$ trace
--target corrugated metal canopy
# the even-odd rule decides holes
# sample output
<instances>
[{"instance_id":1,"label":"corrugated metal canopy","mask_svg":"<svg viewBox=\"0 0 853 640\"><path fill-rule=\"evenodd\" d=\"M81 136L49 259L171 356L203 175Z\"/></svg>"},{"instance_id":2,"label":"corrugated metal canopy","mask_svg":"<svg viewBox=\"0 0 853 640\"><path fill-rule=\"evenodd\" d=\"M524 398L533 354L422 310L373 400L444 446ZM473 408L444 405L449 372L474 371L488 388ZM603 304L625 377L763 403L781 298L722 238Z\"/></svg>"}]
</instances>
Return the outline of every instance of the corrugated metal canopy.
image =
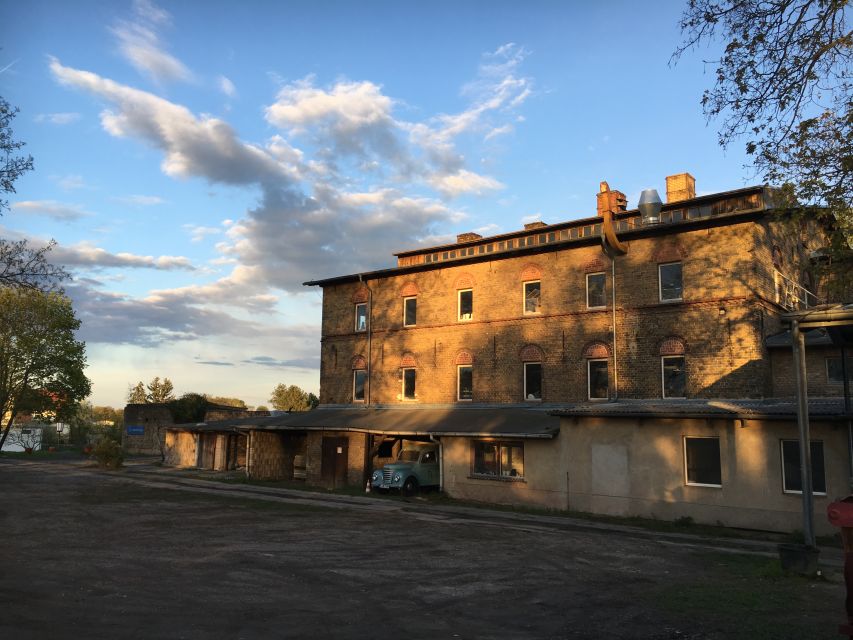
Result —
<instances>
[{"instance_id":1,"label":"corrugated metal canopy","mask_svg":"<svg viewBox=\"0 0 853 640\"><path fill-rule=\"evenodd\" d=\"M524 438L552 438L559 432L559 418L548 413L554 409L514 407L448 407L413 408L379 407L360 408L348 407L318 408L312 411L270 417L233 419L206 423L178 425L177 429L203 432L245 430L249 429L282 431L321 430L352 431L400 435L439 436L490 436Z\"/></svg>"}]
</instances>

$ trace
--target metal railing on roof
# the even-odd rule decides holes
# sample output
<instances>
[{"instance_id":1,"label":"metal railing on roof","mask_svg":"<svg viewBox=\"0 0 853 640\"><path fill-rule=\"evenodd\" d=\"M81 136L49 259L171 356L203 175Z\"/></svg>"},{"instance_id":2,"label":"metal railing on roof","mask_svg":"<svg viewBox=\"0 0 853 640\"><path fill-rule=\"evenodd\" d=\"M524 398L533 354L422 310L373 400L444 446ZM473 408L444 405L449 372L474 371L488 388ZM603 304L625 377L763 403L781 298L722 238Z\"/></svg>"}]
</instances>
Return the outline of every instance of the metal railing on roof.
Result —
<instances>
[{"instance_id":1,"label":"metal railing on roof","mask_svg":"<svg viewBox=\"0 0 853 640\"><path fill-rule=\"evenodd\" d=\"M785 275L776 269L773 270L775 294L775 301L789 311L796 311L811 308L820 305L825 304L825 301L795 281Z\"/></svg>"}]
</instances>

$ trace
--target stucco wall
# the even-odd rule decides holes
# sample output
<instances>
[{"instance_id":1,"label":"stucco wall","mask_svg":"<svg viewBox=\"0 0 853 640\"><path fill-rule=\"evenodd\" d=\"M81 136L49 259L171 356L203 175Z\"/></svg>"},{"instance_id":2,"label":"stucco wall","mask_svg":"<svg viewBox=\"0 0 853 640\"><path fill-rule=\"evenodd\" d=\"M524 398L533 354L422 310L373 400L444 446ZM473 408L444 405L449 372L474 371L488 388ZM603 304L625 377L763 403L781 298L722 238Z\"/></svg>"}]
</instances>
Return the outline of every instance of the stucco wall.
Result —
<instances>
[{"instance_id":1,"label":"stucco wall","mask_svg":"<svg viewBox=\"0 0 853 640\"><path fill-rule=\"evenodd\" d=\"M781 439L798 439L795 422L756 421L712 420L614 419L566 419L562 421L561 432L566 441L570 509L592 513L672 519L688 516L701 523L779 531L802 530L801 495L783 492L780 444ZM848 493L846 427L840 424L816 422L811 427L811 439L823 441L826 474L827 496L815 496L815 528L820 535L834 533L825 516L827 503ZM689 486L685 482L683 442L684 436L715 436L720 438L722 488Z\"/></svg>"},{"instance_id":2,"label":"stucco wall","mask_svg":"<svg viewBox=\"0 0 853 640\"><path fill-rule=\"evenodd\" d=\"M565 438L558 437L552 440L524 440L524 478L520 480L508 480L486 479L472 477L472 438L448 437L442 438L443 456L444 489L447 494L455 498L502 504L539 506L544 508L567 509L567 476Z\"/></svg>"}]
</instances>

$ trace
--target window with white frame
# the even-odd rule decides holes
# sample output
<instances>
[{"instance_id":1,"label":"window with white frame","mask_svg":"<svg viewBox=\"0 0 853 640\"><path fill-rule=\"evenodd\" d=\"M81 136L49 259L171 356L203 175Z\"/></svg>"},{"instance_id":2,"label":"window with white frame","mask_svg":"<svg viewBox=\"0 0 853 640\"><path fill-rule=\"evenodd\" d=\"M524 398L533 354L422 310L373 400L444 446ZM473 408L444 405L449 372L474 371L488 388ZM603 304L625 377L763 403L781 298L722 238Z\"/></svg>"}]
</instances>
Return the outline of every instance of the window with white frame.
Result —
<instances>
[{"instance_id":1,"label":"window with white frame","mask_svg":"<svg viewBox=\"0 0 853 640\"><path fill-rule=\"evenodd\" d=\"M457 401L471 401L473 398L473 365L457 365Z\"/></svg>"},{"instance_id":2,"label":"window with white frame","mask_svg":"<svg viewBox=\"0 0 853 640\"><path fill-rule=\"evenodd\" d=\"M404 400L414 400L417 398L416 391L416 368L404 368L402 371L402 396Z\"/></svg>"},{"instance_id":3,"label":"window with white frame","mask_svg":"<svg viewBox=\"0 0 853 640\"><path fill-rule=\"evenodd\" d=\"M602 272L600 273L591 273L586 275L587 301L587 308L593 309L606 307L606 274Z\"/></svg>"},{"instance_id":4,"label":"window with white frame","mask_svg":"<svg viewBox=\"0 0 853 640\"><path fill-rule=\"evenodd\" d=\"M367 330L367 303L357 303L355 306L355 332L363 332Z\"/></svg>"},{"instance_id":5,"label":"window with white frame","mask_svg":"<svg viewBox=\"0 0 853 640\"><path fill-rule=\"evenodd\" d=\"M473 290L471 289L458 290L458 321L469 321L473 319Z\"/></svg>"},{"instance_id":6,"label":"window with white frame","mask_svg":"<svg viewBox=\"0 0 853 640\"><path fill-rule=\"evenodd\" d=\"M417 297L415 296L403 297L403 327L409 327L417 325Z\"/></svg>"},{"instance_id":7,"label":"window with white frame","mask_svg":"<svg viewBox=\"0 0 853 640\"><path fill-rule=\"evenodd\" d=\"M609 396L609 386L608 359L587 359L588 373L588 399L593 400L606 400Z\"/></svg>"},{"instance_id":8,"label":"window with white frame","mask_svg":"<svg viewBox=\"0 0 853 640\"><path fill-rule=\"evenodd\" d=\"M686 381L685 360L684 356L679 355L677 356L663 356L661 359L662 383L662 398L686 398Z\"/></svg>"},{"instance_id":9,"label":"window with white frame","mask_svg":"<svg viewBox=\"0 0 853 640\"><path fill-rule=\"evenodd\" d=\"M542 397L542 362L526 362L524 365L524 399L530 401L541 401Z\"/></svg>"},{"instance_id":10,"label":"window with white frame","mask_svg":"<svg viewBox=\"0 0 853 640\"><path fill-rule=\"evenodd\" d=\"M354 402L365 402L365 393L367 377L367 371L364 369L357 369L353 371L353 398Z\"/></svg>"},{"instance_id":11,"label":"window with white frame","mask_svg":"<svg viewBox=\"0 0 853 640\"><path fill-rule=\"evenodd\" d=\"M687 485L713 487L722 487L721 472L720 442L718 437L700 437L684 436L685 481Z\"/></svg>"},{"instance_id":12,"label":"window with white frame","mask_svg":"<svg viewBox=\"0 0 853 640\"><path fill-rule=\"evenodd\" d=\"M487 479L520 480L524 478L524 449L523 442L494 441L474 440L472 444L472 476Z\"/></svg>"},{"instance_id":13,"label":"window with white frame","mask_svg":"<svg viewBox=\"0 0 853 640\"><path fill-rule=\"evenodd\" d=\"M784 493L802 493L802 482L800 452L800 444L798 440L781 440L782 473L783 489ZM815 494L826 495L826 485L823 441L810 441L810 447L812 474L812 489Z\"/></svg>"},{"instance_id":14,"label":"window with white frame","mask_svg":"<svg viewBox=\"0 0 853 640\"><path fill-rule=\"evenodd\" d=\"M682 276L682 262L674 262L672 263L662 264L658 265L659 275L659 295L661 301L677 301L682 300L683 295Z\"/></svg>"},{"instance_id":15,"label":"window with white frame","mask_svg":"<svg viewBox=\"0 0 853 640\"><path fill-rule=\"evenodd\" d=\"M541 313L541 284L539 280L534 281L528 281L523 283L523 310L524 314L536 314Z\"/></svg>"}]
</instances>

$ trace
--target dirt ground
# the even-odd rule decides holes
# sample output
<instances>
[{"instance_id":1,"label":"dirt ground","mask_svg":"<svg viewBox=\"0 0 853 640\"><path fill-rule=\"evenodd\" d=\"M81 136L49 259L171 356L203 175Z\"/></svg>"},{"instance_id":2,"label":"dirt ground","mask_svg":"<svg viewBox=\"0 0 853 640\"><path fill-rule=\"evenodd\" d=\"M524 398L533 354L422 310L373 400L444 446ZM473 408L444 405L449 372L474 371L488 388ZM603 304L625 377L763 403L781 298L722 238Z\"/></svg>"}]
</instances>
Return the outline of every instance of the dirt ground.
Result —
<instances>
[{"instance_id":1,"label":"dirt ground","mask_svg":"<svg viewBox=\"0 0 853 640\"><path fill-rule=\"evenodd\" d=\"M0 459L0 532L0 639L89 638L236 638L650 638L654 639L791 638L837 638L837 626L843 617L844 584L782 575L776 560L760 555L736 554L615 533L565 530L524 523L438 516L413 506L402 509L387 499L375 508L324 507L321 502L268 501L186 487L171 489L151 485L137 476L78 469L66 464L31 464Z\"/></svg>"}]
</instances>

